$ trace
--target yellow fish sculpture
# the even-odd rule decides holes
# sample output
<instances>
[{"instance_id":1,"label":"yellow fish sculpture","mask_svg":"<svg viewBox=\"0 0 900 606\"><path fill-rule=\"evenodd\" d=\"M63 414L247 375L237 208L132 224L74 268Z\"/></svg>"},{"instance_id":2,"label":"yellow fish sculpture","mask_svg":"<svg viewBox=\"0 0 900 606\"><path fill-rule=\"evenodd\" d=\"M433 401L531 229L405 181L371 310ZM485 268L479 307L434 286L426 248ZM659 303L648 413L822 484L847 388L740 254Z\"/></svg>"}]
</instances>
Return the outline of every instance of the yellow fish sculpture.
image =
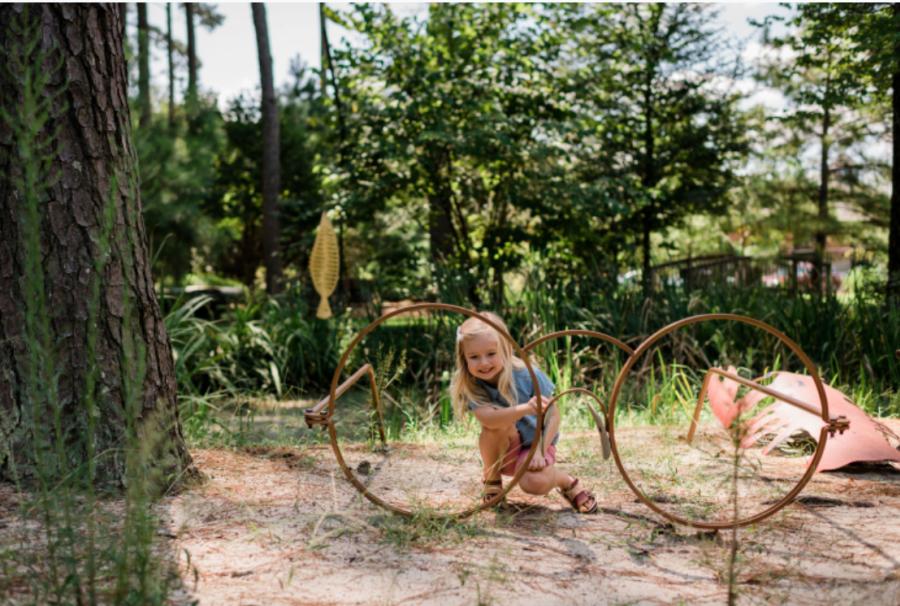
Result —
<instances>
[{"instance_id":1,"label":"yellow fish sculpture","mask_svg":"<svg viewBox=\"0 0 900 606\"><path fill-rule=\"evenodd\" d=\"M309 262L309 268L314 287L321 298L316 314L318 319L327 319L333 315L327 298L334 292L339 278L339 253L336 233L325 211L321 217Z\"/></svg>"}]
</instances>

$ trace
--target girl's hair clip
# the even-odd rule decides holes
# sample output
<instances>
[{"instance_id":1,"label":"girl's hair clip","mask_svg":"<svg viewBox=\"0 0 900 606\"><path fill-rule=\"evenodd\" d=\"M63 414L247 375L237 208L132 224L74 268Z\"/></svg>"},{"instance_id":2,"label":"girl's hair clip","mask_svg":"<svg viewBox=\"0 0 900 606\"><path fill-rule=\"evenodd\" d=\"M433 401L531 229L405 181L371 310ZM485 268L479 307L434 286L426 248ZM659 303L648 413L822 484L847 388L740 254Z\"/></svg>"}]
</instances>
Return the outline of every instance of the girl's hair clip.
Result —
<instances>
[{"instance_id":1,"label":"girl's hair clip","mask_svg":"<svg viewBox=\"0 0 900 606\"><path fill-rule=\"evenodd\" d=\"M463 339L463 333L461 329L461 325L460 327L457 327L456 336L456 341L460 343Z\"/></svg>"}]
</instances>

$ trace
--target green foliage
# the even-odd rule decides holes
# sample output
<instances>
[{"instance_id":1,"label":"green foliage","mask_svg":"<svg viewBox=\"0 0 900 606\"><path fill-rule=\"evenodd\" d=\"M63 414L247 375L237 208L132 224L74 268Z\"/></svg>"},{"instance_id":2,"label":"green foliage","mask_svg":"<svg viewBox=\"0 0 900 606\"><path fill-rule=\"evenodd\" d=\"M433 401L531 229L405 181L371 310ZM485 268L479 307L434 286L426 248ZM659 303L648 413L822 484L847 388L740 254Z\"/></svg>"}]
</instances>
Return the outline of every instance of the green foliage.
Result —
<instances>
[{"instance_id":1,"label":"green foliage","mask_svg":"<svg viewBox=\"0 0 900 606\"><path fill-rule=\"evenodd\" d=\"M258 98L242 95L231 100L222 119L225 143L212 162L215 175L202 203L205 212L216 222L222 236L212 250L206 251L208 262L222 275L234 277L251 287L262 260L261 226L262 219L261 164L262 153L261 118ZM305 272L314 229L324 205L324 198L312 164L317 151L322 151L326 144L317 132L321 109L313 81L302 67L294 64L294 83L279 95L281 177L280 210L283 256L287 267L293 266L297 272Z\"/></svg>"},{"instance_id":2,"label":"green foliage","mask_svg":"<svg viewBox=\"0 0 900 606\"><path fill-rule=\"evenodd\" d=\"M515 5L431 5L426 21L397 18L389 8L358 5L351 13L334 17L364 37L365 45L336 52L344 95L353 110L347 115L348 138L339 186L346 192L345 208L350 224L365 222L376 229L369 272L378 284L388 268L417 276L426 269L442 300L501 305L506 274L521 267L529 250L564 258L568 269L615 273L618 254L630 234L671 224L690 212L720 209L734 166L745 148L734 96L715 93L707 83L724 69L712 61L717 49L705 7L526 7ZM381 217L414 208L428 239L410 240ZM419 256L419 264L391 265L379 261L392 247L375 247L387 237ZM421 249L426 243L435 264L423 269ZM611 251L607 258L594 254L598 247ZM674 72L696 75L671 79Z\"/></svg>"},{"instance_id":3,"label":"green foliage","mask_svg":"<svg viewBox=\"0 0 900 606\"><path fill-rule=\"evenodd\" d=\"M841 389L869 413L888 417L900 414L900 364L894 356L894 344L900 341L900 312L885 309L876 297L846 299L811 297L788 298L776 290L713 286L688 292L667 287L648 303L636 289L622 288L610 294L599 286L573 281L525 291L499 311L521 343L558 329L581 328L605 332L634 346L663 325L699 313L731 312L762 319L794 339L818 365L825 381ZM184 422L194 436L207 435L219 418L216 401L252 394L325 396L340 352L368 319L346 319L329 322L314 321L308 305L287 299L276 302L255 302L214 322L193 316L204 300L177 307L166 318L175 351ZM440 315L432 318L400 318L379 328L362 342L348 362L345 376L367 361L375 365L385 410L385 424L392 439L454 428L447 402L449 374L452 367L454 318ZM696 385L708 362L777 368L780 362L770 349L757 348L759 333L748 327L708 324L690 337L660 351L654 362L658 375L645 383L645 391L623 399L644 422L665 423L692 399L688 385ZM583 337L548 342L536 351L536 360L560 390L570 385L589 386L606 402L626 356L616 348ZM568 422L586 428L592 424L587 409L579 405L569 414L565 401L560 408ZM344 405L368 411L372 405L363 398L349 399Z\"/></svg>"},{"instance_id":4,"label":"green foliage","mask_svg":"<svg viewBox=\"0 0 900 606\"><path fill-rule=\"evenodd\" d=\"M743 162L747 146L744 120L737 108L737 95L715 84L717 80L741 76L738 65L728 59L724 42L713 26L714 7L694 4L632 4L628 5L590 5L562 9L558 19L572 31L571 58L562 65L569 74L568 87L577 92L580 111L571 143L573 152L581 161L574 166L578 181L604 183L611 211L605 224L598 224L594 207L591 228L617 233L620 248L623 236L632 234L636 242L641 233L676 224L685 216L696 212L713 213L724 208L725 193L735 182L734 170Z\"/></svg>"},{"instance_id":5,"label":"green foliage","mask_svg":"<svg viewBox=\"0 0 900 606\"><path fill-rule=\"evenodd\" d=\"M191 111L190 128L183 119L170 126L165 111L153 115L150 123L142 127L135 126L135 142L139 157L142 202L157 281L179 284L192 275L214 272L252 287L262 258L261 235L261 122L257 98L245 94L230 101L224 113L218 111L214 98L197 98ZM328 155L328 134L323 131L323 109L313 81L300 64L292 66L294 80L280 95L280 116L282 169L281 212L283 257L295 273L305 271L314 228L325 202L313 161Z\"/></svg>"},{"instance_id":6,"label":"green foliage","mask_svg":"<svg viewBox=\"0 0 900 606\"><path fill-rule=\"evenodd\" d=\"M761 237L768 233L770 238L790 234L796 247L810 246L816 234L826 234L838 242L848 242L871 251L885 250L888 219L888 166L874 151L873 143L889 133L889 104L883 101L884 82L873 74L873 63L883 63L882 50L871 47L884 37L878 33L892 21L889 5L802 4L795 7L787 17L772 16L760 24L771 51L759 69L758 78L784 94L787 107L768 116L755 130L761 165L735 197L746 201L738 207L747 225L756 222L754 231ZM859 218L835 217L832 208L851 209ZM783 22L788 26L779 36L772 35L773 25Z\"/></svg>"},{"instance_id":7,"label":"green foliage","mask_svg":"<svg viewBox=\"0 0 900 606\"><path fill-rule=\"evenodd\" d=\"M365 222L371 231L363 236L372 250L367 269L377 285L391 273L405 272L413 281L424 272L443 300L499 301L502 296L503 273L519 265L525 246L545 241L534 209L540 204L543 167L558 160L558 143L550 134L560 113L553 95L552 71L547 63L554 50L549 40L533 25L534 11L517 5L432 5L426 22L397 18L389 8L357 5L351 13L336 18L366 39L364 47L339 49L334 56L341 73L342 93L350 107L338 184L345 192L342 203L349 224ZM419 218L418 233L428 233L428 240L412 240L403 227L384 217L387 213ZM409 260L399 265L386 263L395 252L382 245L385 239L419 256L418 264ZM442 259L439 265L426 266L421 256L427 243L432 261Z\"/></svg>"},{"instance_id":8,"label":"green foliage","mask_svg":"<svg viewBox=\"0 0 900 606\"><path fill-rule=\"evenodd\" d=\"M227 311L221 319L214 321L202 319L196 314L210 301L206 298L198 298L174 305L166 317L166 327L172 341L176 364L176 375L183 398L222 392L234 395L244 393L270 393L279 397L306 392L313 388L318 389L330 382L345 329L338 320L327 322L317 320L299 289L295 287L277 299L261 297Z\"/></svg>"},{"instance_id":9,"label":"green foliage","mask_svg":"<svg viewBox=\"0 0 900 606\"><path fill-rule=\"evenodd\" d=\"M139 159L142 206L156 278L165 281L166 277L177 284L192 270L197 253L202 254L214 249L224 236L216 232L213 220L203 209L202 203L215 177L213 160L224 146L221 119L214 106L204 102L198 108L194 121L198 132L189 132L183 122L177 122L174 128L170 127L165 114L154 114L150 123L142 128L135 128L135 144Z\"/></svg>"},{"instance_id":10,"label":"green foliage","mask_svg":"<svg viewBox=\"0 0 900 606\"><path fill-rule=\"evenodd\" d=\"M511 278L536 253L553 281L569 273L603 274L609 281L636 264L642 234L654 232L655 259L671 254L729 250L736 234L742 250L769 252L809 241L820 229L870 250L883 250L887 198L883 192L885 166L865 152L886 114L873 95L885 89L886 60L875 41L888 39L886 7L803 5L789 21L790 33L771 43L793 48L800 60L772 66L760 76L797 103L786 116L767 119L758 110L738 111L736 89L725 84L747 75L714 23L715 7L694 5L435 5L413 17L401 18L387 6L360 4L342 13L325 8L326 16L356 34L356 42L333 49L335 80L330 95L295 61L290 82L279 94L282 141L282 246L289 273L303 281L315 222L323 208L331 209L340 237L344 273L338 296L346 302L351 290L366 299L435 298L477 306L501 306ZM230 101L222 115L208 107L209 128L198 133L177 128L168 141L140 142L147 223L158 255L157 274L179 281L189 273L217 273L253 285L261 261L260 124L257 99L248 94ZM820 220L814 204L817 184L806 164L817 139L810 127L821 114L818 102L832 104L834 164L831 199L863 214L862 221ZM738 178L750 141L757 149L749 177ZM159 118L141 138L166 138ZM804 51L829 47L836 59L823 68L827 53ZM831 74L828 92L821 87L824 73ZM727 220L714 218L728 208Z\"/></svg>"}]
</instances>

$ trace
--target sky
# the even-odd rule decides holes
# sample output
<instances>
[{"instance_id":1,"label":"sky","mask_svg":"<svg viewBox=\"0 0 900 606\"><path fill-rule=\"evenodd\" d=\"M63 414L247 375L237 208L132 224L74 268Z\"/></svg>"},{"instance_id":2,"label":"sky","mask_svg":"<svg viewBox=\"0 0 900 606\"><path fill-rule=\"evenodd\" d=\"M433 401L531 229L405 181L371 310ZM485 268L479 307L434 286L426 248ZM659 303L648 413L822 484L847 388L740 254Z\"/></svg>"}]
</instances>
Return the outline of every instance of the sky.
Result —
<instances>
[{"instance_id":1,"label":"sky","mask_svg":"<svg viewBox=\"0 0 900 606\"><path fill-rule=\"evenodd\" d=\"M226 101L244 91L252 93L259 86L259 72L255 33L252 21L250 4L246 2L218 2L218 11L225 16L224 23L211 32L202 27L197 28L196 41L200 63L199 76L201 90L217 92L221 108ZM316 69L320 63L320 45L318 3L266 2L266 8L276 88L288 82L290 61L298 55L302 62ZM769 14L785 12L777 3L715 3L720 10L719 19L726 35L744 44L744 58L751 62L758 55L761 48L758 30L749 24L748 18L761 19ZM157 98L165 96L166 76L166 58L161 47L155 49L151 67ZM172 4L173 28L175 39L186 40L184 12L180 4ZM750 96L749 102L761 102L778 105L778 97L748 83L743 87ZM148 13L150 24L164 30L166 21L165 4L150 3ZM423 3L390 3L399 14L414 14L424 9ZM332 47L341 43L342 29L330 23L328 33ZM344 3L329 3L330 7L341 9L350 5ZM134 9L129 12L129 24L134 24L136 17ZM183 83L177 87L179 98ZM180 69L182 79L186 70Z\"/></svg>"}]
</instances>

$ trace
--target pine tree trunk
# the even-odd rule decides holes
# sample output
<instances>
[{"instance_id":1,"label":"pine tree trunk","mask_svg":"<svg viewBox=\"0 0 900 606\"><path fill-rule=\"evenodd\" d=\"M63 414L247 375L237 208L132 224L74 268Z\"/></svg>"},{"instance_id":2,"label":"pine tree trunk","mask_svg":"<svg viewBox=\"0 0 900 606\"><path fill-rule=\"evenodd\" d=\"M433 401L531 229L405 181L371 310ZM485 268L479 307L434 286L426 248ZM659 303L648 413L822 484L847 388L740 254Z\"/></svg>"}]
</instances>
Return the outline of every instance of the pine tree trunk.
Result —
<instances>
[{"instance_id":1,"label":"pine tree trunk","mask_svg":"<svg viewBox=\"0 0 900 606\"><path fill-rule=\"evenodd\" d=\"M820 182L817 201L818 205L818 225L815 235L815 266L812 278L812 283L819 294L826 294L828 286L826 282L829 278L824 271L825 265L825 257L827 245L827 235L826 230L829 217L828 203L830 174L829 159L830 145L829 141L831 121L830 105L824 107L821 137L820 172Z\"/></svg>"},{"instance_id":2,"label":"pine tree trunk","mask_svg":"<svg viewBox=\"0 0 900 606\"><path fill-rule=\"evenodd\" d=\"M194 8L192 3L184 3L186 24L187 44L188 76L188 81L186 99L190 110L197 101L198 90L197 73L197 64L194 15Z\"/></svg>"},{"instance_id":3,"label":"pine tree trunk","mask_svg":"<svg viewBox=\"0 0 900 606\"><path fill-rule=\"evenodd\" d=\"M175 78L174 67L172 29L172 7L171 3L166 3L166 10L167 28L166 33L167 55L168 79L168 123L170 130L174 130L175 124Z\"/></svg>"},{"instance_id":4,"label":"pine tree trunk","mask_svg":"<svg viewBox=\"0 0 900 606\"><path fill-rule=\"evenodd\" d=\"M655 147L654 115L653 76L657 68L656 63L651 63L646 68L643 93L644 101L644 155L642 159L642 184L647 192L657 185ZM649 205L644 208L641 214L642 282L642 288L644 299L648 298L652 295L653 283L653 278L651 266L651 236L653 229L653 202L648 202Z\"/></svg>"},{"instance_id":5,"label":"pine tree trunk","mask_svg":"<svg viewBox=\"0 0 900 606\"><path fill-rule=\"evenodd\" d=\"M147 3L137 3L138 26L137 30L138 38L138 86L139 124L142 129L149 125L151 116L150 83L150 69L149 30L147 14Z\"/></svg>"},{"instance_id":6,"label":"pine tree trunk","mask_svg":"<svg viewBox=\"0 0 900 606\"><path fill-rule=\"evenodd\" d=\"M893 140L892 163L892 187L889 234L888 265L888 302L900 306L900 37L897 37L894 49L894 68L892 76L892 136ZM895 33L900 32L900 4L893 4L893 12Z\"/></svg>"},{"instance_id":7,"label":"pine tree trunk","mask_svg":"<svg viewBox=\"0 0 900 606\"><path fill-rule=\"evenodd\" d=\"M25 219L24 194L16 183L29 164L20 156L22 136L16 135L15 122L0 121L0 174L11 177L0 181L0 477L34 477L34 429L52 422L42 411L59 407L70 470L84 463L88 446L86 408L88 390L94 395L98 411L93 434L98 480L119 484L124 476L124 457L120 456L127 429L125 404L135 367L144 362L147 368L136 388L137 436L147 444L163 487L193 468L179 427L172 351L152 283L141 205L128 105L122 5L98 4L31 4L32 18L40 19L41 45L51 56L40 68L50 75L50 89L64 92L53 101L48 123L41 135L45 140L58 129L56 143L45 152L52 178L42 180L38 198L40 254L28 254ZM35 310L45 310L55 372L51 378L57 397L51 402L37 402L27 387L35 365L25 327ZM23 40L8 27L23 5L0 4L0 53L20 52ZM14 110L22 101L22 75L3 72L0 90L17 92L4 97L5 109ZM43 274L41 301L26 299L28 260L39 269L30 276ZM109 254L99 279L99 300L91 296L97 258ZM109 204L115 213L105 246L101 226ZM88 319L96 317L95 355L90 355ZM86 376L95 366L96 390L86 389Z\"/></svg>"},{"instance_id":8,"label":"pine tree trunk","mask_svg":"<svg viewBox=\"0 0 900 606\"><path fill-rule=\"evenodd\" d=\"M252 3L252 12L257 41L260 70L262 97L263 152L262 165L263 221L263 248L266 273L266 287L269 294L276 294L282 290L282 263L279 244L280 232L278 209L278 200L280 185L280 158L279 150L280 142L277 100L275 95L265 7L262 3Z\"/></svg>"},{"instance_id":9,"label":"pine tree trunk","mask_svg":"<svg viewBox=\"0 0 900 606\"><path fill-rule=\"evenodd\" d=\"M327 37L326 22L326 16L324 12L324 3L320 2L318 6L319 10L320 30L320 81L321 95L323 98L327 97L327 70L330 60Z\"/></svg>"}]
</instances>

